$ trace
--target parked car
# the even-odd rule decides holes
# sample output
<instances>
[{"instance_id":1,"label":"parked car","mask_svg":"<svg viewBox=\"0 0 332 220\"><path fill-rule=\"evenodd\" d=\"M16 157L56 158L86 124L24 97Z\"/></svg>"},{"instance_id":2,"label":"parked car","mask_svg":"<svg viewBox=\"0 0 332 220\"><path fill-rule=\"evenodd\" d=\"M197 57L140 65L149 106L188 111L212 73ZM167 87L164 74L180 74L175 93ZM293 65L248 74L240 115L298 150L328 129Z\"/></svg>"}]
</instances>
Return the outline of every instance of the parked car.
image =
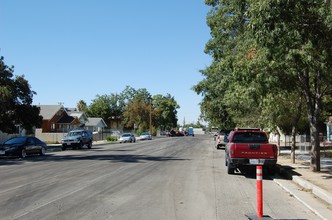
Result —
<instances>
[{"instance_id":1,"label":"parked car","mask_svg":"<svg viewBox=\"0 0 332 220\"><path fill-rule=\"evenodd\" d=\"M1 145L0 146L0 156L19 156L20 158L24 158L28 155L30 154L34 154L45 155L46 153L47 148L47 144L39 139L35 137L29 136L25 136L23 137L14 137L8 140Z\"/></svg>"},{"instance_id":2,"label":"parked car","mask_svg":"<svg viewBox=\"0 0 332 220\"><path fill-rule=\"evenodd\" d=\"M227 143L224 141L227 141L227 136L225 135L219 134L217 137L216 142L215 140L215 145L216 149L225 148L225 147Z\"/></svg>"},{"instance_id":3,"label":"parked car","mask_svg":"<svg viewBox=\"0 0 332 220\"><path fill-rule=\"evenodd\" d=\"M149 132L143 132L140 136L140 140L152 140L152 138Z\"/></svg>"},{"instance_id":4,"label":"parked car","mask_svg":"<svg viewBox=\"0 0 332 220\"><path fill-rule=\"evenodd\" d=\"M124 135L123 133L119 139L119 142L122 143L126 143L131 142L129 143L136 142L136 138L134 134L130 133L124 133Z\"/></svg>"},{"instance_id":5,"label":"parked car","mask_svg":"<svg viewBox=\"0 0 332 220\"><path fill-rule=\"evenodd\" d=\"M68 133L61 141L62 146L62 150L67 150L65 149L69 146L71 146L74 148L72 149L81 148L85 145L90 149L92 148L92 144L93 138L92 132L87 130L75 130L68 132Z\"/></svg>"}]
</instances>

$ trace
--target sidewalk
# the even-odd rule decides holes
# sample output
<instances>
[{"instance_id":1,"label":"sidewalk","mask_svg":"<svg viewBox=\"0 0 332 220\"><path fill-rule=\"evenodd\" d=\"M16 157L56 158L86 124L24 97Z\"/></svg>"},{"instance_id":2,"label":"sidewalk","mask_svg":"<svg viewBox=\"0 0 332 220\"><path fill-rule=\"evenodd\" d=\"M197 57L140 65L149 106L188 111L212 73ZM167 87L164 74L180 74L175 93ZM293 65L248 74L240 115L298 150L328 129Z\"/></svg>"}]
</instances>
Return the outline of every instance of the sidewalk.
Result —
<instances>
[{"instance_id":1,"label":"sidewalk","mask_svg":"<svg viewBox=\"0 0 332 220\"><path fill-rule=\"evenodd\" d=\"M278 158L278 162L281 176L286 177L286 179L282 178L277 178L273 180L315 213L322 219L327 219L332 220L332 158L321 158L321 172L312 172L310 169L310 157L308 152L304 152L296 151L296 157L295 164L291 163L290 155L290 151L283 150Z\"/></svg>"}]
</instances>

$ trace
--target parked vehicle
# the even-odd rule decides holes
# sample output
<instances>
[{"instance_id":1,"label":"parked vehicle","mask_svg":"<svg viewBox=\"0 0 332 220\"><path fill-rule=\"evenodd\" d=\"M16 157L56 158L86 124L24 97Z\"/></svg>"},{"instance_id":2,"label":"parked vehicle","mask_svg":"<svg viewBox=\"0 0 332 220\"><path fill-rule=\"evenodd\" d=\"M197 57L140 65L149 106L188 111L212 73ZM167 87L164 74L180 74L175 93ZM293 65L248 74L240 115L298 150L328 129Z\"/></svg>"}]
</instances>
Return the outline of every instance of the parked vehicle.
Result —
<instances>
[{"instance_id":1,"label":"parked vehicle","mask_svg":"<svg viewBox=\"0 0 332 220\"><path fill-rule=\"evenodd\" d=\"M90 150L92 148L92 144L93 138L92 132L91 132L87 130L75 130L68 132L68 133L62 140L62 150L66 150L67 147L70 146L74 149L78 148L82 148L85 144Z\"/></svg>"},{"instance_id":2,"label":"parked vehicle","mask_svg":"<svg viewBox=\"0 0 332 220\"><path fill-rule=\"evenodd\" d=\"M276 145L268 143L268 139L266 133L259 129L246 128L242 129L236 129L233 131L231 131L227 139L224 140L227 142L225 149L225 164L227 167L227 174L233 174L236 169L240 170L246 166L251 166L262 165L267 168L272 175L276 170L277 159L278 153L278 148Z\"/></svg>"},{"instance_id":3,"label":"parked vehicle","mask_svg":"<svg viewBox=\"0 0 332 220\"><path fill-rule=\"evenodd\" d=\"M179 130L177 130L171 129L168 135L169 137L173 137L184 136L184 132L182 132Z\"/></svg>"},{"instance_id":4,"label":"parked vehicle","mask_svg":"<svg viewBox=\"0 0 332 220\"><path fill-rule=\"evenodd\" d=\"M225 148L226 144L225 140L226 142L227 140L227 136L225 135L223 135L219 133L216 139L215 145L217 150L218 149Z\"/></svg>"},{"instance_id":5,"label":"parked vehicle","mask_svg":"<svg viewBox=\"0 0 332 220\"><path fill-rule=\"evenodd\" d=\"M189 137L190 136L194 136L194 132L193 127L189 127L188 132Z\"/></svg>"},{"instance_id":6,"label":"parked vehicle","mask_svg":"<svg viewBox=\"0 0 332 220\"><path fill-rule=\"evenodd\" d=\"M229 135L230 131L228 130L222 130L218 132L217 133L215 140L215 143L216 149L225 148L227 140L227 136Z\"/></svg>"},{"instance_id":7,"label":"parked vehicle","mask_svg":"<svg viewBox=\"0 0 332 220\"><path fill-rule=\"evenodd\" d=\"M14 137L8 140L1 145L0 146L0 156L19 156L20 158L24 158L28 155L33 154L45 155L46 153L47 148L47 144L39 139L35 137L29 136L26 136L22 137Z\"/></svg>"},{"instance_id":8,"label":"parked vehicle","mask_svg":"<svg viewBox=\"0 0 332 220\"><path fill-rule=\"evenodd\" d=\"M143 132L140 136L140 140L152 140L152 138L149 132Z\"/></svg>"},{"instance_id":9,"label":"parked vehicle","mask_svg":"<svg viewBox=\"0 0 332 220\"><path fill-rule=\"evenodd\" d=\"M129 142L131 143L136 142L136 138L134 134L130 133L124 133L124 135L123 133L119 139L119 142L122 143L129 143Z\"/></svg>"}]
</instances>

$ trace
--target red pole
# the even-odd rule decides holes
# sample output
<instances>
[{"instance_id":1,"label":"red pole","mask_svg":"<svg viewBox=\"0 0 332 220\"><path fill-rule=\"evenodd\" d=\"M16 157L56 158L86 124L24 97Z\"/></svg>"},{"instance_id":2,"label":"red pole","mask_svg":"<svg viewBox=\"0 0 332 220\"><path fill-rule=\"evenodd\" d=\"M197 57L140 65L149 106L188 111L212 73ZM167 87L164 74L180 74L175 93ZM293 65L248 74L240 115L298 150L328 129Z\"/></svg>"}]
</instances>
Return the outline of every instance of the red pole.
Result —
<instances>
[{"instance_id":1,"label":"red pole","mask_svg":"<svg viewBox=\"0 0 332 220\"><path fill-rule=\"evenodd\" d=\"M263 216L263 185L262 180L263 182L263 177L262 166L256 166L256 182L257 200L257 216L258 218L262 218Z\"/></svg>"}]
</instances>

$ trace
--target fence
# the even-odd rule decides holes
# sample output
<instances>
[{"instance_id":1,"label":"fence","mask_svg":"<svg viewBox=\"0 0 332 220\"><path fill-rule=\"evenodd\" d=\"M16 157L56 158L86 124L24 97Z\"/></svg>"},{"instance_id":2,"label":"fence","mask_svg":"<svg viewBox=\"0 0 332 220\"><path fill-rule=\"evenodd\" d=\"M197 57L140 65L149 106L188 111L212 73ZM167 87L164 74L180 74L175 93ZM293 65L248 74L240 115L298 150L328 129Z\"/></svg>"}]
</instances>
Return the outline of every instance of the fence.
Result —
<instances>
[{"instance_id":1,"label":"fence","mask_svg":"<svg viewBox=\"0 0 332 220\"><path fill-rule=\"evenodd\" d=\"M68 133L64 132L60 132L44 133L43 134L42 129L36 129L35 134L35 136L41 140L46 142L47 143L61 143L61 139ZM93 140L95 141L104 140L109 136L115 136L114 135L112 131L110 130L105 130L101 132L93 132ZM116 136L118 136L119 135L115 135Z\"/></svg>"}]
</instances>

